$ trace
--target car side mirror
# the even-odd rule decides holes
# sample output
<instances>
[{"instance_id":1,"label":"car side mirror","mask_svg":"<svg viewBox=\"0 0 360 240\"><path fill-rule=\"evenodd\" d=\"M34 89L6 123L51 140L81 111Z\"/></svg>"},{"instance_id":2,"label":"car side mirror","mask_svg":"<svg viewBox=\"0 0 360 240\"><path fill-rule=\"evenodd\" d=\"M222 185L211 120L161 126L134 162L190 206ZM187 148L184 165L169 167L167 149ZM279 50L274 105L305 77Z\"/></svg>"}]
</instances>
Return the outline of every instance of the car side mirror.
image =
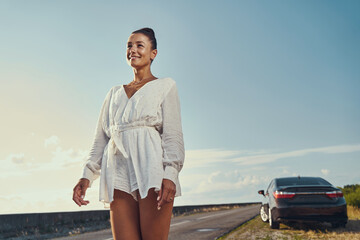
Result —
<instances>
[{"instance_id":1,"label":"car side mirror","mask_svg":"<svg viewBox=\"0 0 360 240\"><path fill-rule=\"evenodd\" d=\"M264 190L260 190L259 189L258 194L265 196L264 194Z\"/></svg>"}]
</instances>

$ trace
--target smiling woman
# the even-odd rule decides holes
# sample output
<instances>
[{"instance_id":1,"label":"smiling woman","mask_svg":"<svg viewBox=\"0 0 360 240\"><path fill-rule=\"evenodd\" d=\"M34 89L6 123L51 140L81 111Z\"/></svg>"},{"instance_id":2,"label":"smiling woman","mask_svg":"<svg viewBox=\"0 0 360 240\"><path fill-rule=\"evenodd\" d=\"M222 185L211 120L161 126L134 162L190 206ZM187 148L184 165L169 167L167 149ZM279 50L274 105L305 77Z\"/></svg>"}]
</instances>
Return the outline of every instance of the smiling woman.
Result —
<instances>
[{"instance_id":1,"label":"smiling woman","mask_svg":"<svg viewBox=\"0 0 360 240\"><path fill-rule=\"evenodd\" d=\"M110 213L112 230L114 239L167 239L172 211L174 197L182 195L177 173L182 169L184 159L184 148L180 112L180 104L175 81L170 78L157 78L151 72L150 66L157 54L155 34L151 28L145 28L132 32L127 43L126 58L128 63L133 69L134 77L133 81L126 85L115 86L108 92L102 107L93 144L85 166L83 176L74 188L73 199L78 206L87 205L89 201L84 200L86 190L100 174L100 201L110 204Z\"/></svg>"},{"instance_id":2,"label":"smiling woman","mask_svg":"<svg viewBox=\"0 0 360 240\"><path fill-rule=\"evenodd\" d=\"M128 40L126 56L128 64L134 69L135 78L139 74L137 69L142 69L143 67L151 64L155 58L157 54L157 44L154 32L150 29L146 28L145 29L141 29L133 32ZM127 85L124 85L124 88L129 99L137 91L148 82L157 79L152 74L148 74L152 76L140 80L136 79Z\"/></svg>"}]
</instances>

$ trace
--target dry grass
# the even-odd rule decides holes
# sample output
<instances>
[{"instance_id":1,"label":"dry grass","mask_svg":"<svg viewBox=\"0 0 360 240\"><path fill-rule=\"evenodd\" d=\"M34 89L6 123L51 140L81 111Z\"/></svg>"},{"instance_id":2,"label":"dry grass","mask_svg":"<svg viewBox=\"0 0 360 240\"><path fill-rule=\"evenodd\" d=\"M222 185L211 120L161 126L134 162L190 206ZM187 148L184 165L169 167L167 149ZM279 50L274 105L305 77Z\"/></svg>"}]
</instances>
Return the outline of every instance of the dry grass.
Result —
<instances>
[{"instance_id":1,"label":"dry grass","mask_svg":"<svg viewBox=\"0 0 360 240\"><path fill-rule=\"evenodd\" d=\"M360 208L358 208L351 206L347 206L347 211L349 219L354 220L360 220Z\"/></svg>"},{"instance_id":2,"label":"dry grass","mask_svg":"<svg viewBox=\"0 0 360 240\"><path fill-rule=\"evenodd\" d=\"M241 226L220 239L223 240L239 240L237 239L246 240L305 240L311 239L342 240L360 240L360 209L349 206L348 211L349 220L345 228L331 228L331 224L299 224L289 225L281 224L279 230L270 229L268 223L262 222L259 216Z\"/></svg>"}]
</instances>

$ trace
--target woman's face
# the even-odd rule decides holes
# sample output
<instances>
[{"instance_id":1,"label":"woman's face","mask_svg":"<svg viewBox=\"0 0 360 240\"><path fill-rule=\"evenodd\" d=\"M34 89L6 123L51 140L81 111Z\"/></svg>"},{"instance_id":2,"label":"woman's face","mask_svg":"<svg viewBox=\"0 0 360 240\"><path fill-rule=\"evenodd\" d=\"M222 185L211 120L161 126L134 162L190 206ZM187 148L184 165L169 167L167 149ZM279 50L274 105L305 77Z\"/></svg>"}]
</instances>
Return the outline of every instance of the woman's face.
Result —
<instances>
[{"instance_id":1,"label":"woman's face","mask_svg":"<svg viewBox=\"0 0 360 240\"><path fill-rule=\"evenodd\" d=\"M139 69L151 64L151 60L152 60L156 57L157 51L156 49L152 50L152 48L151 43L149 39L146 35L139 33L134 33L136 34L131 34L128 40L127 45L126 57L129 65L134 68Z\"/></svg>"}]
</instances>

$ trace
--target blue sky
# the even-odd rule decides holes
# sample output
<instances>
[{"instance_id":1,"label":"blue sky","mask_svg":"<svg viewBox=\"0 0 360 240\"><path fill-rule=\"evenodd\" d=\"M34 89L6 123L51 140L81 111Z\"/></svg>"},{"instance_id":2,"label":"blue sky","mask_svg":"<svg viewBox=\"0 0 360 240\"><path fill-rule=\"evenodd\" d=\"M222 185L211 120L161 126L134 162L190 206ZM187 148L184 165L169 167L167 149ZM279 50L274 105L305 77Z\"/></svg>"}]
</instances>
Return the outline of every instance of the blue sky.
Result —
<instances>
[{"instance_id":1,"label":"blue sky","mask_svg":"<svg viewBox=\"0 0 360 240\"><path fill-rule=\"evenodd\" d=\"M132 72L125 60L126 41L131 32L145 26L152 27L156 32L159 53L152 66L153 75L160 77L172 77L177 83L180 95L186 152L185 165L180 175L184 195L176 200L174 205L259 201L258 189L265 188L272 178L292 175L321 176L338 186L360 183L360 69L360 2L353 1L165 1L126 3L122 1L36 1L2 0L0 4L0 20L2 27L0 34L0 90L2 114L0 128L0 162L2 166L0 204L0 213L62 211L79 210L71 200L72 189L80 175L85 156L89 150L101 105L108 90L115 85L126 84L132 80ZM87 192L91 203L81 210L102 209L102 204L98 202L98 182Z\"/></svg>"}]
</instances>

